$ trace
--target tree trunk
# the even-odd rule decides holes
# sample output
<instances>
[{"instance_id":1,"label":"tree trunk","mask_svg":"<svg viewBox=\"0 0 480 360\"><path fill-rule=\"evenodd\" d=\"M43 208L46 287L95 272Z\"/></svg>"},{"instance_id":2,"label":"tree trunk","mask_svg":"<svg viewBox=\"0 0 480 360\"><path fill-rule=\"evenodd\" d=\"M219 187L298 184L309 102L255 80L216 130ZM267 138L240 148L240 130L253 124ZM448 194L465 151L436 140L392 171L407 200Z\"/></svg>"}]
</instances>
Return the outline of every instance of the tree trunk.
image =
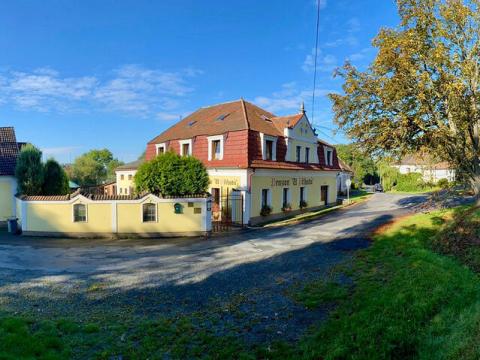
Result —
<instances>
[{"instance_id":1,"label":"tree trunk","mask_svg":"<svg viewBox=\"0 0 480 360\"><path fill-rule=\"evenodd\" d=\"M480 174L476 174L472 180L471 183L472 188L476 197L476 206L480 206Z\"/></svg>"}]
</instances>

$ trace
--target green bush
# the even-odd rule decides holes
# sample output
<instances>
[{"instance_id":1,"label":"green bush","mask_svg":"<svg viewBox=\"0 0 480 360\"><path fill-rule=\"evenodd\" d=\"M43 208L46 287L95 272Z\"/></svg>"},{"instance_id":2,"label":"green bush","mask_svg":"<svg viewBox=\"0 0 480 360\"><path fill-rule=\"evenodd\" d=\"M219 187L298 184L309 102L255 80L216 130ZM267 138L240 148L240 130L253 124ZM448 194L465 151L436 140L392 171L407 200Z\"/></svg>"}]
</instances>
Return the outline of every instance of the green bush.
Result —
<instances>
[{"instance_id":1,"label":"green bush","mask_svg":"<svg viewBox=\"0 0 480 360\"><path fill-rule=\"evenodd\" d=\"M42 152L37 148L31 144L27 144L22 149L18 157L15 172L15 176L17 180L19 193L26 195L41 195L44 182L44 168L42 162Z\"/></svg>"},{"instance_id":2,"label":"green bush","mask_svg":"<svg viewBox=\"0 0 480 360\"><path fill-rule=\"evenodd\" d=\"M405 192L412 192L419 191L423 190L427 188L426 183L423 181L422 174L418 173L409 173L407 174L399 174L396 181L395 190Z\"/></svg>"},{"instance_id":3,"label":"green bush","mask_svg":"<svg viewBox=\"0 0 480 360\"><path fill-rule=\"evenodd\" d=\"M148 192L170 196L201 194L207 191L209 183L209 177L205 167L201 161L192 157L182 157L172 152L167 152L156 157L152 160L144 163L140 166L135 176L135 184L137 192Z\"/></svg>"},{"instance_id":4,"label":"green bush","mask_svg":"<svg viewBox=\"0 0 480 360\"><path fill-rule=\"evenodd\" d=\"M43 195L63 195L69 193L69 185L68 178L64 170L56 160L52 159L48 159L44 166L44 182L42 187L42 191Z\"/></svg>"},{"instance_id":5,"label":"green bush","mask_svg":"<svg viewBox=\"0 0 480 360\"><path fill-rule=\"evenodd\" d=\"M440 188L445 189L449 188L449 181L447 179L443 178L439 180L438 180L437 184Z\"/></svg>"}]
</instances>

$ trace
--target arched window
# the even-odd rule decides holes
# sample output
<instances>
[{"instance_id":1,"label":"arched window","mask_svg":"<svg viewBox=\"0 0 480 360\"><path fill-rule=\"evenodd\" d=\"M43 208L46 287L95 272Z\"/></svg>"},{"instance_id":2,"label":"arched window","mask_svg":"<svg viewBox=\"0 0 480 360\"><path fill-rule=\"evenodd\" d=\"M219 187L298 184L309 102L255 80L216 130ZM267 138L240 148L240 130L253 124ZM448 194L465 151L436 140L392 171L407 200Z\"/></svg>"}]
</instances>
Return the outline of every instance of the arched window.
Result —
<instances>
[{"instance_id":1,"label":"arched window","mask_svg":"<svg viewBox=\"0 0 480 360\"><path fill-rule=\"evenodd\" d=\"M143 204L143 222L156 222L157 218L156 213L156 205L151 203L145 203L147 204Z\"/></svg>"},{"instance_id":2,"label":"arched window","mask_svg":"<svg viewBox=\"0 0 480 360\"><path fill-rule=\"evenodd\" d=\"M73 218L74 222L86 222L87 220L87 212L86 205L84 204L75 204L73 207L73 213L74 211Z\"/></svg>"}]
</instances>

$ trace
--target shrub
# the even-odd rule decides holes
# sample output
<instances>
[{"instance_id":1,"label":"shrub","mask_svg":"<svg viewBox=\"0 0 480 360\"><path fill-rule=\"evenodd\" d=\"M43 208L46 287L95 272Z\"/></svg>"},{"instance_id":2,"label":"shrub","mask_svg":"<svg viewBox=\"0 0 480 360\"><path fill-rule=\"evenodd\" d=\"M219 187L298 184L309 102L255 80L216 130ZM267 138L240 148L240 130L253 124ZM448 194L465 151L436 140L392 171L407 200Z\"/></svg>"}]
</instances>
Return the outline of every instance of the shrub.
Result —
<instances>
[{"instance_id":1,"label":"shrub","mask_svg":"<svg viewBox=\"0 0 480 360\"><path fill-rule=\"evenodd\" d=\"M407 174L400 174L397 178L397 182L395 186L395 190L399 191L408 192L412 192L424 190L426 186L425 182L423 181L422 174L418 173L409 173Z\"/></svg>"},{"instance_id":2,"label":"shrub","mask_svg":"<svg viewBox=\"0 0 480 360\"><path fill-rule=\"evenodd\" d=\"M288 212L291 211L291 204L289 203L285 203L282 208L283 213L284 212Z\"/></svg>"},{"instance_id":3,"label":"shrub","mask_svg":"<svg viewBox=\"0 0 480 360\"><path fill-rule=\"evenodd\" d=\"M265 217L266 216L270 215L272 211L272 208L270 207L271 206L265 205L261 207L260 215Z\"/></svg>"},{"instance_id":4,"label":"shrub","mask_svg":"<svg viewBox=\"0 0 480 360\"><path fill-rule=\"evenodd\" d=\"M302 209L306 208L308 207L308 203L304 200L300 201L299 207Z\"/></svg>"},{"instance_id":5,"label":"shrub","mask_svg":"<svg viewBox=\"0 0 480 360\"><path fill-rule=\"evenodd\" d=\"M18 157L15 172L18 185L18 190L20 194L29 195L41 195L44 181L44 168L42 162L42 152L37 148L31 144L27 144L22 149Z\"/></svg>"},{"instance_id":6,"label":"shrub","mask_svg":"<svg viewBox=\"0 0 480 360\"><path fill-rule=\"evenodd\" d=\"M449 181L447 179L443 178L439 180L438 180L437 184L440 188L445 189L449 188Z\"/></svg>"},{"instance_id":7,"label":"shrub","mask_svg":"<svg viewBox=\"0 0 480 360\"><path fill-rule=\"evenodd\" d=\"M44 166L44 182L42 187L42 191L43 195L63 195L69 193L69 187L68 178L65 172L58 162L53 159L48 159Z\"/></svg>"},{"instance_id":8,"label":"shrub","mask_svg":"<svg viewBox=\"0 0 480 360\"><path fill-rule=\"evenodd\" d=\"M190 157L182 157L172 152L159 155L152 160L144 163L140 166L135 176L135 184L137 193L145 191L170 196L198 194L206 193L209 183L209 178L206 169L200 160Z\"/></svg>"}]
</instances>

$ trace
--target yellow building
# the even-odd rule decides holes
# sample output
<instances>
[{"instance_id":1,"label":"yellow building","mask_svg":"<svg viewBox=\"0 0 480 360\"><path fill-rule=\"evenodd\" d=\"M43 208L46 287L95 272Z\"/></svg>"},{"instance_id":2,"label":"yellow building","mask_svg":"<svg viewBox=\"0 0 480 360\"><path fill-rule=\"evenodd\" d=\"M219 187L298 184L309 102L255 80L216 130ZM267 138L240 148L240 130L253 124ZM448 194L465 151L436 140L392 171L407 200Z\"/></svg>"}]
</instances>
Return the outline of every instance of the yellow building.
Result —
<instances>
[{"instance_id":1,"label":"yellow building","mask_svg":"<svg viewBox=\"0 0 480 360\"><path fill-rule=\"evenodd\" d=\"M301 211L315 209L337 202L337 177L341 170L336 153L335 147L318 139L316 132L310 123L302 106L299 113L287 116L277 116L243 99L235 101L201 108L168 129L147 144L146 155L147 161L166 151L173 151L183 156L193 156L201 160L207 168L210 178L209 190L213 199L212 211L213 221L224 221L242 224L255 224L292 215ZM124 168L119 168L117 172L117 181L124 181L117 188L129 189L134 187L133 180L136 170L137 164L129 164Z\"/></svg>"},{"instance_id":2,"label":"yellow building","mask_svg":"<svg viewBox=\"0 0 480 360\"><path fill-rule=\"evenodd\" d=\"M14 130L12 127L0 127L0 223L4 223L10 218L15 216L16 208L15 195L17 191L17 183L14 176L17 157L22 143L17 143Z\"/></svg>"},{"instance_id":3,"label":"yellow building","mask_svg":"<svg viewBox=\"0 0 480 360\"><path fill-rule=\"evenodd\" d=\"M164 198L149 194L141 196L115 196L84 194L77 192L73 194L60 196L22 196L17 199L17 216L24 235L48 236L83 237L154 237L197 236L206 234L211 231L211 202L209 197L203 195L177 198Z\"/></svg>"}]
</instances>

